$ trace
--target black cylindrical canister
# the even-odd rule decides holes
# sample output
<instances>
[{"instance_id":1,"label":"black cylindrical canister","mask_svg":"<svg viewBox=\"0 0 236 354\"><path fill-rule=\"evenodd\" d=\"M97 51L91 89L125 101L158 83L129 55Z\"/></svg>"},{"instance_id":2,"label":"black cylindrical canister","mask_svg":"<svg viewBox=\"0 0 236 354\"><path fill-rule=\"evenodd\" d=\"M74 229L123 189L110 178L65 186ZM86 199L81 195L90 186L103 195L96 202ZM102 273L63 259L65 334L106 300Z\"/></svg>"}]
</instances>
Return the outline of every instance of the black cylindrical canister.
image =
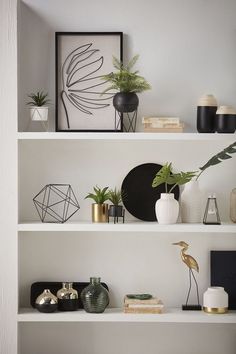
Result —
<instances>
[{"instance_id":1,"label":"black cylindrical canister","mask_svg":"<svg viewBox=\"0 0 236 354\"><path fill-rule=\"evenodd\" d=\"M200 133L214 133L216 129L216 122L215 122L217 106L217 102L214 96L212 95L203 95L199 100L197 108L197 131Z\"/></svg>"},{"instance_id":2,"label":"black cylindrical canister","mask_svg":"<svg viewBox=\"0 0 236 354\"><path fill-rule=\"evenodd\" d=\"M236 111L233 107L227 106L220 106L216 113L216 131L219 133L234 133L236 129Z\"/></svg>"}]
</instances>

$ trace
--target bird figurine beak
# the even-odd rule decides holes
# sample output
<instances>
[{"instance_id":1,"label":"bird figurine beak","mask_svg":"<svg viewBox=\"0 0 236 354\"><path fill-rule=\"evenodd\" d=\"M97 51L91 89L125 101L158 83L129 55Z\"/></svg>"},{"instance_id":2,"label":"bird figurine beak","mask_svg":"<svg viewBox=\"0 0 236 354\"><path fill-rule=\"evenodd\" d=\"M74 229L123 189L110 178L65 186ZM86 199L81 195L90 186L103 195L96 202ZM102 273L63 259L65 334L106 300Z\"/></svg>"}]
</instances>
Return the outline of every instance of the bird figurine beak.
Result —
<instances>
[{"instance_id":1,"label":"bird figurine beak","mask_svg":"<svg viewBox=\"0 0 236 354\"><path fill-rule=\"evenodd\" d=\"M172 245L179 245L179 242L175 243L172 243Z\"/></svg>"}]
</instances>

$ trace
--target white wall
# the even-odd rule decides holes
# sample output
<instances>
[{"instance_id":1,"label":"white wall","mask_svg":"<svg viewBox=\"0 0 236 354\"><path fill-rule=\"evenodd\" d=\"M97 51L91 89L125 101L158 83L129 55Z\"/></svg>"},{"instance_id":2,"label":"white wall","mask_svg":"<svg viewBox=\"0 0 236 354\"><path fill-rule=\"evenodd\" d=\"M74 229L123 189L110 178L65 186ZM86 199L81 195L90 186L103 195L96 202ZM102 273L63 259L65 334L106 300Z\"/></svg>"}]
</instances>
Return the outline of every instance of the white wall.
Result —
<instances>
[{"instance_id":1,"label":"white wall","mask_svg":"<svg viewBox=\"0 0 236 354\"><path fill-rule=\"evenodd\" d=\"M0 103L1 107L0 122L0 192L1 196L0 219L1 230L0 233L0 329L0 354L15 354L17 349L17 325L16 318L18 297L17 299L17 234L16 230L17 222L17 143L16 139L17 121L17 48L16 44L17 32L16 21L17 17L16 6L17 1L13 0L0 0L0 75L1 79L0 92Z\"/></svg>"},{"instance_id":2,"label":"white wall","mask_svg":"<svg viewBox=\"0 0 236 354\"><path fill-rule=\"evenodd\" d=\"M52 98L54 97L54 31L123 31L125 35L124 40L124 57L129 59L136 53L140 54L140 59L137 67L152 85L152 90L140 95L139 116L156 114L163 115L175 115L181 117L186 123L189 130L195 130L196 112L196 102L203 93L213 93L221 104L228 104L236 106L236 48L235 41L236 25L235 21L236 5L235 0L149 0L145 1L125 0L116 1L112 0L89 0L85 1L67 0L25 0L22 6L20 51L20 93L20 130L25 129L27 112L24 106L27 93L42 87L49 91ZM51 113L51 120L55 119Z\"/></svg>"}]
</instances>

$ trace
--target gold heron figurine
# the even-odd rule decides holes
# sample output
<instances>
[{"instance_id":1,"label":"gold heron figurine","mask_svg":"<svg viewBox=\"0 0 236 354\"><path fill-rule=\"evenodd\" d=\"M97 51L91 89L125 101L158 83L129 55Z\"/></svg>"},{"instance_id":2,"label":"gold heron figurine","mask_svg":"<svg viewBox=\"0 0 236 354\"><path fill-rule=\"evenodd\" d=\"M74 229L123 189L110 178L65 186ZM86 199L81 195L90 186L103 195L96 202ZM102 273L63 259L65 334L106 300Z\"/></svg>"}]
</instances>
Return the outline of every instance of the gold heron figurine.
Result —
<instances>
[{"instance_id":1,"label":"gold heron figurine","mask_svg":"<svg viewBox=\"0 0 236 354\"><path fill-rule=\"evenodd\" d=\"M188 302L192 284L191 278L193 277L196 287L198 304L198 308L200 305L199 300L199 296L198 285L195 277L193 271L194 270L198 272L199 272L199 267L197 261L190 255L185 253L188 249L189 245L185 242L183 241L179 241L181 242L173 243L173 245L177 245L181 247L182 247L181 252L180 251L182 261L186 264L189 269L189 288L186 301L186 307L188 306Z\"/></svg>"}]
</instances>

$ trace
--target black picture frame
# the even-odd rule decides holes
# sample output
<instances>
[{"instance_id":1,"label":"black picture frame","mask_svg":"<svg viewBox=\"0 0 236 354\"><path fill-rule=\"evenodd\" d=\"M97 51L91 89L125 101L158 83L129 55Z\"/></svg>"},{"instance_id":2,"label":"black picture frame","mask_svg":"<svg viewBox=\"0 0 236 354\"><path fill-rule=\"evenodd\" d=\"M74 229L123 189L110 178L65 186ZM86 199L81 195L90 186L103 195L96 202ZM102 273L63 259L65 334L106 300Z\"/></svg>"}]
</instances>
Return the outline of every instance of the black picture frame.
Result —
<instances>
[{"instance_id":1,"label":"black picture frame","mask_svg":"<svg viewBox=\"0 0 236 354\"><path fill-rule=\"evenodd\" d=\"M99 82L101 76L113 71L112 60L112 55L116 55L122 62L123 58L123 32L55 32L55 67L56 71L55 76L55 128L56 132L113 132L122 131L122 126L117 127L115 120L115 111L111 101L114 93L108 92L104 98L101 94L108 84L105 82ZM95 86L98 91L93 91ZM95 74L99 71L99 75Z\"/></svg>"}]
</instances>

